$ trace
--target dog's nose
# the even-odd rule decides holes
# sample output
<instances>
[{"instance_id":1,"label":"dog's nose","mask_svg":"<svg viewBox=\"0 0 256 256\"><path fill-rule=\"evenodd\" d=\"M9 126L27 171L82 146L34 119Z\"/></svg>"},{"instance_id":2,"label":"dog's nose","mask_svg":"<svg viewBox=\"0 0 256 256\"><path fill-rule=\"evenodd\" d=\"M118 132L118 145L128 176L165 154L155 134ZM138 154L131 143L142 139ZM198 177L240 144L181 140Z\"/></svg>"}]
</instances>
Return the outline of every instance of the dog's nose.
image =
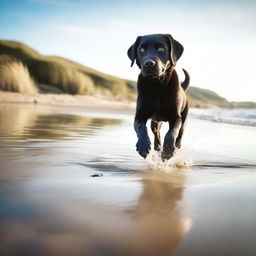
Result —
<instances>
[{"instance_id":1,"label":"dog's nose","mask_svg":"<svg viewBox=\"0 0 256 256\"><path fill-rule=\"evenodd\" d=\"M153 60L147 60L144 62L144 66L147 68L150 68L155 66L156 62Z\"/></svg>"}]
</instances>

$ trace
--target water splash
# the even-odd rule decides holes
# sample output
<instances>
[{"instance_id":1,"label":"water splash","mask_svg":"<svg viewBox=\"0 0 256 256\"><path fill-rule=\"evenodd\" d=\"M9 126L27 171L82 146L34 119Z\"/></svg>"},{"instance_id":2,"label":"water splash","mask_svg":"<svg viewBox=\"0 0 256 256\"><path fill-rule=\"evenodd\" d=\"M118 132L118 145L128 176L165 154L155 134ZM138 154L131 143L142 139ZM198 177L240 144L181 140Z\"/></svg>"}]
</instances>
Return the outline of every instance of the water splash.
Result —
<instances>
[{"instance_id":1,"label":"water splash","mask_svg":"<svg viewBox=\"0 0 256 256\"><path fill-rule=\"evenodd\" d=\"M176 151L171 159L163 161L161 157L161 152L152 150L149 154L146 160L148 167L152 170L157 170L164 171L168 172L178 168L189 168L193 165L192 158L192 151L186 148L182 148L177 150Z\"/></svg>"}]
</instances>

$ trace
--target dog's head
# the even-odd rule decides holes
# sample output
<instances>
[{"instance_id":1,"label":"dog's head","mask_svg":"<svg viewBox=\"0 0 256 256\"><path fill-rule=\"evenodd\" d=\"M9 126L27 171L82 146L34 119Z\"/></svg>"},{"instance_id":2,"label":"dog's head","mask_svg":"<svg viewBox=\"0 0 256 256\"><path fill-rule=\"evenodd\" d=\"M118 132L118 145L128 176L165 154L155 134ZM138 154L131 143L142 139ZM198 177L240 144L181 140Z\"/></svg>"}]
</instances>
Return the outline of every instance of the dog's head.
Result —
<instances>
[{"instance_id":1,"label":"dog's head","mask_svg":"<svg viewBox=\"0 0 256 256\"><path fill-rule=\"evenodd\" d=\"M166 71L171 67L176 65L176 63L181 56L184 49L182 45L177 41L169 34L151 34L153 35L138 36L134 44L129 48L127 54L131 61L131 66L133 65L136 59L136 63L141 70L141 72L144 77L151 78L163 79L166 75Z\"/></svg>"}]
</instances>

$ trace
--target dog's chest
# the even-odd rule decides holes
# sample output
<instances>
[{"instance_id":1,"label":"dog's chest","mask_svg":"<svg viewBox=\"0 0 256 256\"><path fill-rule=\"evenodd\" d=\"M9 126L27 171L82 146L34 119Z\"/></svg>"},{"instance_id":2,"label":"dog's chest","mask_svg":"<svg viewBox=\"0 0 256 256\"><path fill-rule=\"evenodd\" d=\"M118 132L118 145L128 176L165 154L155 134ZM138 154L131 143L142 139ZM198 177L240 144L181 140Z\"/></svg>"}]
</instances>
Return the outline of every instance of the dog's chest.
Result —
<instances>
[{"instance_id":1,"label":"dog's chest","mask_svg":"<svg viewBox=\"0 0 256 256\"><path fill-rule=\"evenodd\" d=\"M172 117L175 117L177 112L176 105L173 101L170 101L170 99L160 98L156 97L154 101L152 112L152 119L159 121L168 121L172 119Z\"/></svg>"}]
</instances>

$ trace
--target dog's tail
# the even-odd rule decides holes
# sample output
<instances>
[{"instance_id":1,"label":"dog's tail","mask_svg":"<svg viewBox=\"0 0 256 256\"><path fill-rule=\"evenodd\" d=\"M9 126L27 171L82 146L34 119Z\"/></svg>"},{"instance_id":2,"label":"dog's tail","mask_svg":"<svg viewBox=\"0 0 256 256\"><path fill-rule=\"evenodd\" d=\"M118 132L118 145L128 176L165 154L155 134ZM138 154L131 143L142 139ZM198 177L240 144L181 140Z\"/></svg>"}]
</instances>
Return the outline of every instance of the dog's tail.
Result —
<instances>
[{"instance_id":1,"label":"dog's tail","mask_svg":"<svg viewBox=\"0 0 256 256\"><path fill-rule=\"evenodd\" d=\"M184 90L184 91L188 88L190 81L190 77L188 73L185 69L182 69L185 75L185 79L181 84L181 85Z\"/></svg>"}]
</instances>

